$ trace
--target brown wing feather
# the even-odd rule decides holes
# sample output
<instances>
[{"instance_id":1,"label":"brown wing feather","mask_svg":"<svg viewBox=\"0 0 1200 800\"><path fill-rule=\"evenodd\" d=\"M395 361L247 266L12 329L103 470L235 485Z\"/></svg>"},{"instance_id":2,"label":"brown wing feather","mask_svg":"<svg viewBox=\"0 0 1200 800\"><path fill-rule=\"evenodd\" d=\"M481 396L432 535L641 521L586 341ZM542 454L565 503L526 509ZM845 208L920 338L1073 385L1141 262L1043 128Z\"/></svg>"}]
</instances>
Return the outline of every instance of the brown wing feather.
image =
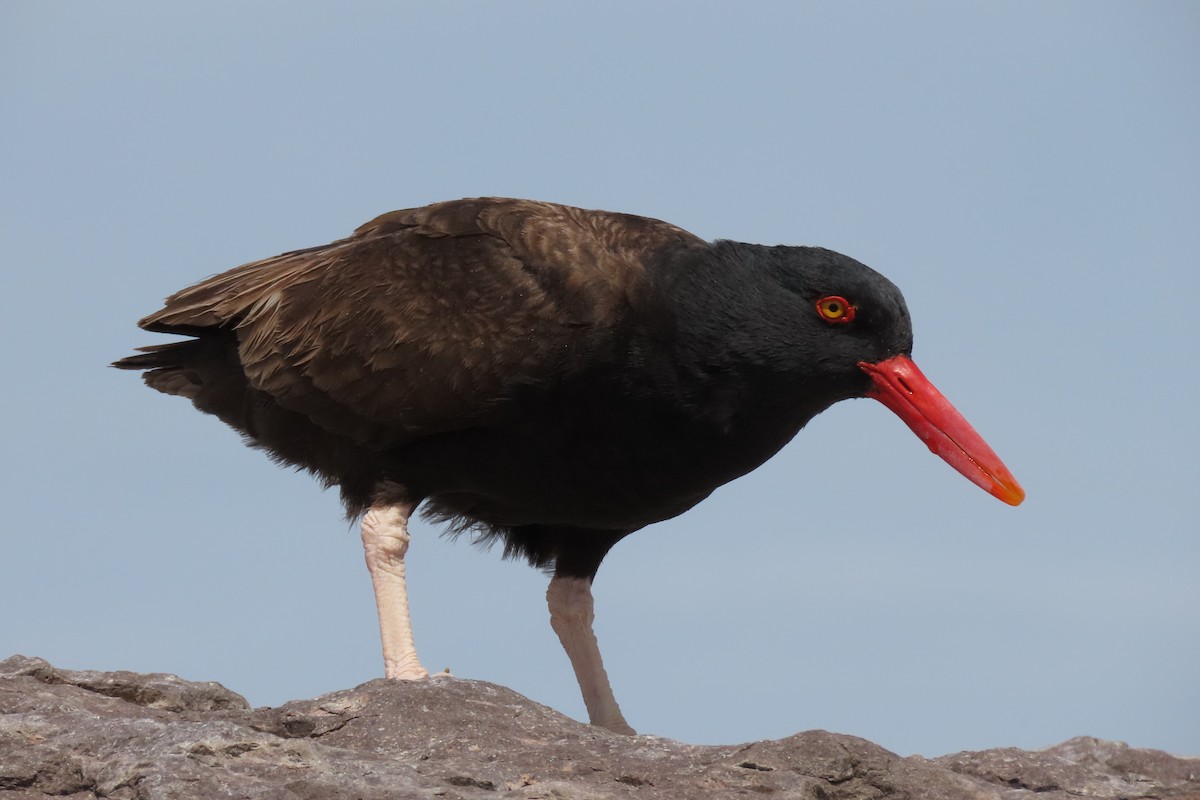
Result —
<instances>
[{"instance_id":1,"label":"brown wing feather","mask_svg":"<svg viewBox=\"0 0 1200 800\"><path fill-rule=\"evenodd\" d=\"M683 230L655 220L531 201L484 198L448 202L385 214L359 228L351 238L246 264L168 297L165 308L139 323L148 330L199 335L212 328L235 330L239 361L250 385L330 431L374 447L388 446L423 433L466 426L494 411L511 385L551 375L591 328L615 325L645 277L645 265L661 247L704 244Z\"/></svg>"},{"instance_id":2,"label":"brown wing feather","mask_svg":"<svg viewBox=\"0 0 1200 800\"><path fill-rule=\"evenodd\" d=\"M356 236L408 229L427 237L449 237L487 234L505 242L514 256L543 284L554 287L573 303L580 314L587 308L592 319L608 319L644 276L644 268L652 253L670 246L705 246L705 242L689 232L659 220L634 215L582 209L548 202L503 198L475 198L434 204L426 207L389 212L357 228Z\"/></svg>"}]
</instances>

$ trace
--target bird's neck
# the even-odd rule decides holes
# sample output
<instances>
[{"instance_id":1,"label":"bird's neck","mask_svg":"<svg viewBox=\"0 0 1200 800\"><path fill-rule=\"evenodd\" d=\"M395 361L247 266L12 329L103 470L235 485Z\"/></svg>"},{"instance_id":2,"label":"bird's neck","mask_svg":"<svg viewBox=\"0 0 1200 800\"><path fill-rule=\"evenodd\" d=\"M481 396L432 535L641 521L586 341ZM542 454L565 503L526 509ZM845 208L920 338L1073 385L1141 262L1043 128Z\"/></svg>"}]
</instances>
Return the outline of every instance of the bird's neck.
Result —
<instances>
[{"instance_id":1,"label":"bird's neck","mask_svg":"<svg viewBox=\"0 0 1200 800\"><path fill-rule=\"evenodd\" d=\"M661 276L651 294L654 305L635 315L618 353L613 354L610 372L601 384L627 400L615 405L638 405L638 397L658 405L664 418L671 417L690 428L689 438L699 447L723 452L747 463L729 466L740 474L756 467L784 446L810 419L843 397L835 391L813 391L820 383L819 375L806 375L778 355L792 333L784 328L797 316L796 300L772 285L770 271L754 261L754 246L719 243L710 248L679 253L654 274Z\"/></svg>"},{"instance_id":2,"label":"bird's neck","mask_svg":"<svg viewBox=\"0 0 1200 800\"><path fill-rule=\"evenodd\" d=\"M648 352L660 352L664 360L656 373L678 382L681 391L704 403L735 406L741 411L777 409L803 423L846 395L843 388L827 384L821 359L805 358L797 344L797 320L811 310L796 294L782 290L771 264L771 248L732 242L718 242L706 249L682 253L663 270L655 293L661 306L651 318L671 320L671 328L658 338L651 329L638 338Z\"/></svg>"}]
</instances>

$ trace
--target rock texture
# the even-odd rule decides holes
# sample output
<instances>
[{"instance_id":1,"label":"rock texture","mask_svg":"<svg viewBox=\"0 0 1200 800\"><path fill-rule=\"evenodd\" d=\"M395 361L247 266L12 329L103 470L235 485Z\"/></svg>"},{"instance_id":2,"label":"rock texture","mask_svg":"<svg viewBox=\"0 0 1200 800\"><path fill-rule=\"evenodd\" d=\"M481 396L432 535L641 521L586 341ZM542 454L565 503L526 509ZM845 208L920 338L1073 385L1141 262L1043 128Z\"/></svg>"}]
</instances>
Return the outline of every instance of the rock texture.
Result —
<instances>
[{"instance_id":1,"label":"rock texture","mask_svg":"<svg viewBox=\"0 0 1200 800\"><path fill-rule=\"evenodd\" d=\"M812 730L780 740L729 746L695 746L650 736L625 737L580 724L504 688L487 683L440 677L417 683L374 681L355 688L274 708L251 709L243 698L215 683L191 683L170 675L59 670L41 659L16 656L0 663L0 800L44 798L342 798L370 800L389 798L611 798L680 799L760 797L836 800L866 798L974 799L1161 798L1200 800L1200 761L1083 737L1037 752L1000 749L937 758L900 757L859 738Z\"/></svg>"}]
</instances>

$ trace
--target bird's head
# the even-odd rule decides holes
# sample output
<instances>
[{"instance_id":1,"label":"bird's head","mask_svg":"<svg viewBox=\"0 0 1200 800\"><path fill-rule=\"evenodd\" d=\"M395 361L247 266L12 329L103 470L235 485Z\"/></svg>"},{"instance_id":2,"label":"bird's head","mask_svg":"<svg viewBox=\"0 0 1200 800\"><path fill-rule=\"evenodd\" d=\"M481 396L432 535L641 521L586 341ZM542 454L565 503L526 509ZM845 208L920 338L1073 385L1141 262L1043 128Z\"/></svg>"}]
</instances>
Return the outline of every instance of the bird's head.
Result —
<instances>
[{"instance_id":1,"label":"bird's head","mask_svg":"<svg viewBox=\"0 0 1200 800\"><path fill-rule=\"evenodd\" d=\"M792 362L811 394L813 381L822 383L830 398L872 397L896 413L932 451L964 476L1005 503L1017 506L1024 498L1024 490L984 440L915 365L911 357L913 339L910 316L902 294L894 284L870 268L846 256L822 248L784 247L761 248L755 261L768 269L778 287L771 293L787 298L786 326L773 329L780 341L775 353ZM783 320L779 314L769 312L770 324Z\"/></svg>"}]
</instances>

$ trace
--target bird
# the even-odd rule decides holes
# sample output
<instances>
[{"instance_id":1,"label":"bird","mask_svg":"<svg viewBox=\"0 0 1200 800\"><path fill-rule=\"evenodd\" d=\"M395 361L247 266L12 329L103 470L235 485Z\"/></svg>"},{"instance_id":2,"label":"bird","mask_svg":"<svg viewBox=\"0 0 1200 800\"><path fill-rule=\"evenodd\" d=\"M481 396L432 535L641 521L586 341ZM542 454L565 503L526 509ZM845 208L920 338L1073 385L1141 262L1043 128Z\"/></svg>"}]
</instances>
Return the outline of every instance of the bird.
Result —
<instances>
[{"instance_id":1,"label":"bird","mask_svg":"<svg viewBox=\"0 0 1200 800\"><path fill-rule=\"evenodd\" d=\"M850 257L820 247L709 241L658 219L531 200L482 196L383 213L341 240L248 263L184 288L137 324L146 331L187 338L143 347L112 365L141 372L146 384L218 418L278 463L310 472L327 487L337 486L349 518L357 521L374 590L387 679L418 680L428 677L413 642L404 569L410 518L419 507L423 515L547 572L549 618L576 675L591 724L619 733L634 734L615 699L594 632L593 580L608 551L627 535L693 508L720 486L764 464L818 414L840 400L873 397L901 418L931 450L972 482L1011 506L1021 504L1025 491L985 442L912 361L913 332L905 299L892 281Z\"/></svg>"}]
</instances>

